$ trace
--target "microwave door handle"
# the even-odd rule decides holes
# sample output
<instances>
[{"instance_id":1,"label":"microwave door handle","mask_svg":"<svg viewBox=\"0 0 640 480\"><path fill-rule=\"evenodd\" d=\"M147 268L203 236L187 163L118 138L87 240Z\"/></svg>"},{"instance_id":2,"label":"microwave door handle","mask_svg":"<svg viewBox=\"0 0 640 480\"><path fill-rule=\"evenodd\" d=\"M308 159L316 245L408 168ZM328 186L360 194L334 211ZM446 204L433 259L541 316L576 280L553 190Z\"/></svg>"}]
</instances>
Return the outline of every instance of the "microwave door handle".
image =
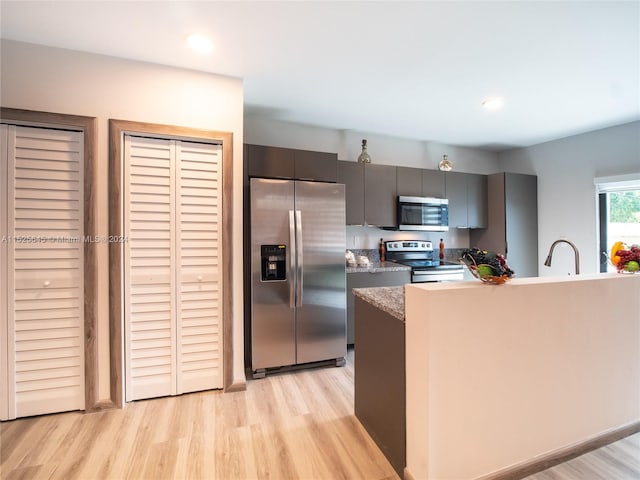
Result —
<instances>
[{"instance_id":1,"label":"microwave door handle","mask_svg":"<svg viewBox=\"0 0 640 480\"><path fill-rule=\"evenodd\" d=\"M289 292L290 308L295 308L295 262L296 258L295 253L296 248L295 237L295 222L293 210L289 210L289 267L288 271L289 283Z\"/></svg>"},{"instance_id":2,"label":"microwave door handle","mask_svg":"<svg viewBox=\"0 0 640 480\"><path fill-rule=\"evenodd\" d=\"M296 235L297 241L296 245L297 263L297 274L296 278L297 282L296 307L299 307L303 305L303 249L302 228L301 211L296 209Z\"/></svg>"}]
</instances>

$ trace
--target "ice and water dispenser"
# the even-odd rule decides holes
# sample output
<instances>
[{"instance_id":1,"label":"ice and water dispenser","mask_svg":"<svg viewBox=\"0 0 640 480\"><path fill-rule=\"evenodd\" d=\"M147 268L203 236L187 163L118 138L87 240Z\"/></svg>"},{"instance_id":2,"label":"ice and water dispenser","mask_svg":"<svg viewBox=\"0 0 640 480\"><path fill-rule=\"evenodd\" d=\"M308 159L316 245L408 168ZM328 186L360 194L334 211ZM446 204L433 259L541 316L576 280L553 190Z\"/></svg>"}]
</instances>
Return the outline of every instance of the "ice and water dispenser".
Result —
<instances>
[{"instance_id":1,"label":"ice and water dispenser","mask_svg":"<svg viewBox=\"0 0 640 480\"><path fill-rule=\"evenodd\" d=\"M286 245L261 245L261 281L281 281L286 280Z\"/></svg>"}]
</instances>

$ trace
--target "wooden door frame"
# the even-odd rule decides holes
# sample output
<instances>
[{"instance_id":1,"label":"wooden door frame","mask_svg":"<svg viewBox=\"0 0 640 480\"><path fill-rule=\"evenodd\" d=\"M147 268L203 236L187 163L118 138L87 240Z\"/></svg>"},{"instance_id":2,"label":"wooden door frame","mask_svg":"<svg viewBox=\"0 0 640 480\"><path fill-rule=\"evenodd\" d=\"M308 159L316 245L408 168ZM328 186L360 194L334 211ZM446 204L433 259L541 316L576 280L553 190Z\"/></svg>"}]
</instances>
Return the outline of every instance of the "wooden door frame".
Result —
<instances>
[{"instance_id":1,"label":"wooden door frame","mask_svg":"<svg viewBox=\"0 0 640 480\"><path fill-rule=\"evenodd\" d=\"M0 119L20 125L34 127L67 128L82 129L84 138L84 180L83 191L84 207L83 232L86 238L96 238L97 233L96 224L97 200L95 195L97 151L97 119L92 117L46 112L0 107ZM97 320L98 290L96 242L84 242L84 353L85 405L85 412L115 407L111 399L101 400L99 395L98 343L97 338L98 327Z\"/></svg>"},{"instance_id":2,"label":"wooden door frame","mask_svg":"<svg viewBox=\"0 0 640 480\"><path fill-rule=\"evenodd\" d=\"M120 238L124 235L123 224L123 142L123 134L129 133L205 142L220 142L222 146L222 216L221 237L223 253L222 264L222 284L225 291L222 298L223 376L223 387L225 391L240 390L243 386L233 385L233 348L232 339L233 299L232 246L233 190L233 133L113 119L109 120L109 237ZM112 241L109 245L110 361L111 378L110 389L111 398L117 407L122 407L124 403L123 381L124 377L123 348L123 304L122 278L123 270L123 254L122 243Z\"/></svg>"}]
</instances>

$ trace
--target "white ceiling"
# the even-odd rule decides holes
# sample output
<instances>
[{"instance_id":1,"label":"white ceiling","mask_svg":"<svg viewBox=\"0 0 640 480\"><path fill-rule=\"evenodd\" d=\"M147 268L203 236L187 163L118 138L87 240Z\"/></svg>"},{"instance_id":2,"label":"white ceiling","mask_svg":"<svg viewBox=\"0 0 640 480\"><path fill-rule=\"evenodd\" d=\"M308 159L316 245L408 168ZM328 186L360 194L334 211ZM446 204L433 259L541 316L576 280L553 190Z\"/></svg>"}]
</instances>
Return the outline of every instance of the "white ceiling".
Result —
<instances>
[{"instance_id":1,"label":"white ceiling","mask_svg":"<svg viewBox=\"0 0 640 480\"><path fill-rule=\"evenodd\" d=\"M128 1L42 2L0 0L1 38L92 52L244 78L245 114L313 125L496 150L527 145L640 119L640 1L459 2L339 1L301 2ZM208 57L189 52L184 39L191 32L208 33L216 47ZM482 110L481 101L492 94L505 97L504 109L494 112Z\"/></svg>"}]
</instances>

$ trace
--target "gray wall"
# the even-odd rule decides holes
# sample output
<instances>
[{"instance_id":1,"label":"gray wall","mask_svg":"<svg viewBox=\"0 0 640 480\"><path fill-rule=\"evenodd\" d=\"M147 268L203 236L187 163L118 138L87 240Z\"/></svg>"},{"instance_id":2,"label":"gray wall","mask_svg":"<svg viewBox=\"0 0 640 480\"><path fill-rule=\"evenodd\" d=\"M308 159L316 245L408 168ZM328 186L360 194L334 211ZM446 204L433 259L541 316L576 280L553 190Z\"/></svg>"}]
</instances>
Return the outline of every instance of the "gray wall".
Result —
<instances>
[{"instance_id":1,"label":"gray wall","mask_svg":"<svg viewBox=\"0 0 640 480\"><path fill-rule=\"evenodd\" d=\"M356 161L361 151L361 142L364 137L368 140L368 151L372 158L372 163L379 164L435 169L443 154L447 154L456 171L486 174L500 172L498 155L491 151L461 147L430 141L421 141L360 132L317 127L286 122L271 119L245 115L244 122L244 143L267 145L337 153L340 160ZM394 232L371 227L347 227L347 248L362 249L372 249L377 247L380 237L386 240L409 239L430 240L437 243L443 237L447 248L460 248L469 246L468 229L453 229L448 232L435 233L413 232Z\"/></svg>"},{"instance_id":2,"label":"gray wall","mask_svg":"<svg viewBox=\"0 0 640 480\"><path fill-rule=\"evenodd\" d=\"M582 273L598 273L598 227L594 178L640 173L640 121L621 125L523 148L502 152L498 156L500 169L511 172L536 174L538 178L539 271L541 276L562 275L573 271L573 253L567 245L559 245L554 253L552 268L542 266L553 240L564 238L572 241L579 247Z\"/></svg>"}]
</instances>

